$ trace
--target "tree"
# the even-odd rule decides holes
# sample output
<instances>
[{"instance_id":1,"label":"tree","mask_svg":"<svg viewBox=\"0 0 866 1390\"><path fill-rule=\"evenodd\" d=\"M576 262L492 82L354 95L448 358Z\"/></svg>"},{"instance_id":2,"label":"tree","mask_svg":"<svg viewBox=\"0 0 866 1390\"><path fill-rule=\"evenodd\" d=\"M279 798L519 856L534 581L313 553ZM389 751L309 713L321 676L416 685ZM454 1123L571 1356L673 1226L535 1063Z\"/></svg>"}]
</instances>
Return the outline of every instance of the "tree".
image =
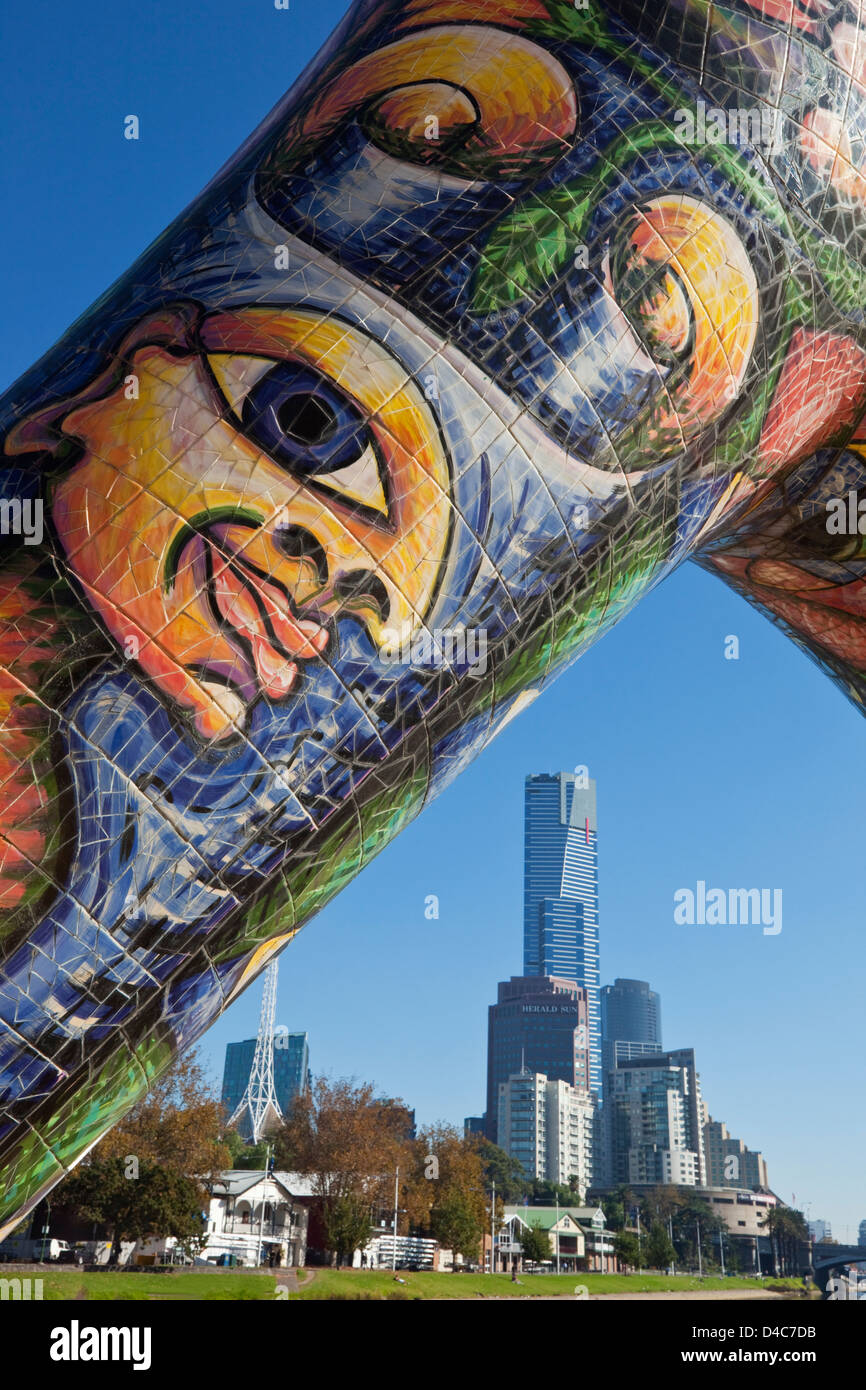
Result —
<instances>
[{"instance_id":1,"label":"tree","mask_svg":"<svg viewBox=\"0 0 866 1390\"><path fill-rule=\"evenodd\" d=\"M482 1161L485 1186L492 1189L494 1184L498 1195L504 1203L511 1205L521 1202L526 1194L530 1180L519 1160L507 1154L503 1149L483 1138L478 1138L476 1144Z\"/></svg>"},{"instance_id":2,"label":"tree","mask_svg":"<svg viewBox=\"0 0 866 1390\"><path fill-rule=\"evenodd\" d=\"M531 1225L527 1228L522 1229L520 1239L522 1246L524 1260L539 1263L549 1260L552 1254L551 1242L548 1233L541 1226Z\"/></svg>"},{"instance_id":3,"label":"tree","mask_svg":"<svg viewBox=\"0 0 866 1390\"><path fill-rule=\"evenodd\" d=\"M275 1137L277 1153L288 1152L293 1156L293 1167L311 1177L314 1194L321 1198L328 1249L336 1256L348 1253L344 1244L340 1250L334 1241L345 1240L349 1225L356 1229L355 1216L362 1207L367 1213L366 1235L369 1231L373 1207L384 1207L393 1211L394 1176L398 1165L404 1178L414 1163L413 1147L406 1138L406 1107L400 1102L384 1103L371 1084L344 1079L331 1082L319 1076L311 1089L296 1097L289 1115Z\"/></svg>"},{"instance_id":4,"label":"tree","mask_svg":"<svg viewBox=\"0 0 866 1390\"><path fill-rule=\"evenodd\" d=\"M558 1200L559 1206L566 1207L577 1205L575 1193L569 1186L539 1179L529 1179L527 1184L530 1204L537 1206L554 1206Z\"/></svg>"},{"instance_id":5,"label":"tree","mask_svg":"<svg viewBox=\"0 0 866 1390\"><path fill-rule=\"evenodd\" d=\"M667 1231L661 1221L653 1221L648 1236L643 1245L643 1259L648 1267L662 1269L666 1268L673 1263L675 1252Z\"/></svg>"},{"instance_id":6,"label":"tree","mask_svg":"<svg viewBox=\"0 0 866 1390\"><path fill-rule=\"evenodd\" d=\"M608 1229L612 1231L623 1230L630 1211L635 1206L635 1199L630 1189L625 1185L620 1185L612 1192L599 1195L598 1202L604 1212Z\"/></svg>"},{"instance_id":7,"label":"tree","mask_svg":"<svg viewBox=\"0 0 866 1390\"><path fill-rule=\"evenodd\" d=\"M325 1200L323 1209L324 1223L328 1248L336 1253L336 1262L338 1267L360 1247L366 1246L370 1235L371 1215L369 1203L355 1194L348 1192Z\"/></svg>"},{"instance_id":8,"label":"tree","mask_svg":"<svg viewBox=\"0 0 866 1390\"><path fill-rule=\"evenodd\" d=\"M770 1208L761 1224L768 1230L776 1250L779 1272L783 1275L798 1273L798 1254L801 1245L809 1240L808 1225L802 1212L780 1204Z\"/></svg>"},{"instance_id":9,"label":"tree","mask_svg":"<svg viewBox=\"0 0 866 1390\"><path fill-rule=\"evenodd\" d=\"M94 1158L78 1167L62 1185L63 1203L82 1219L106 1225L112 1245L111 1263L118 1262L120 1241L172 1236L185 1240L201 1235L204 1226L201 1209L202 1193L199 1184L173 1169L162 1167L146 1160L138 1163L137 1170L121 1158L98 1159Z\"/></svg>"},{"instance_id":10,"label":"tree","mask_svg":"<svg viewBox=\"0 0 866 1390\"><path fill-rule=\"evenodd\" d=\"M619 1231L614 1238L614 1248L616 1256L620 1263L637 1269L641 1263L641 1252L636 1234L626 1231Z\"/></svg>"},{"instance_id":11,"label":"tree","mask_svg":"<svg viewBox=\"0 0 866 1390\"><path fill-rule=\"evenodd\" d=\"M146 1094L97 1146L93 1154L97 1160L122 1159L132 1156L178 1173L203 1177L227 1167L232 1162L230 1152L219 1139L223 1124L223 1108L206 1076L195 1051L179 1058L170 1070L155 1082Z\"/></svg>"},{"instance_id":12,"label":"tree","mask_svg":"<svg viewBox=\"0 0 866 1390\"><path fill-rule=\"evenodd\" d=\"M472 1194L462 1190L455 1185L451 1185L439 1195L431 1211L431 1232L441 1245L472 1259L477 1257L484 1227L479 1217L478 1204L473 1201Z\"/></svg>"},{"instance_id":13,"label":"tree","mask_svg":"<svg viewBox=\"0 0 866 1390\"><path fill-rule=\"evenodd\" d=\"M721 1235L727 1233L727 1227L705 1199L693 1192L681 1191L675 1194L675 1204L670 1214L675 1250L675 1263L694 1269L700 1266L705 1269L709 1263L715 1263ZM700 1260L698 1253L698 1242L700 1238Z\"/></svg>"},{"instance_id":14,"label":"tree","mask_svg":"<svg viewBox=\"0 0 866 1390\"><path fill-rule=\"evenodd\" d=\"M417 1231L432 1234L446 1247L454 1249L470 1258L477 1257L481 1237L488 1225L487 1186L482 1147L475 1136L464 1137L454 1126L440 1123L423 1128L413 1146L414 1163L407 1173L407 1182L401 1190L410 1227ZM501 1215L502 1203L497 1189L497 1215Z\"/></svg>"},{"instance_id":15,"label":"tree","mask_svg":"<svg viewBox=\"0 0 866 1390\"><path fill-rule=\"evenodd\" d=\"M230 1130L224 1135L223 1142L231 1157L231 1166L238 1170L251 1170L264 1171L273 1146L268 1140L262 1140L255 1144L250 1144L236 1131Z\"/></svg>"}]
</instances>

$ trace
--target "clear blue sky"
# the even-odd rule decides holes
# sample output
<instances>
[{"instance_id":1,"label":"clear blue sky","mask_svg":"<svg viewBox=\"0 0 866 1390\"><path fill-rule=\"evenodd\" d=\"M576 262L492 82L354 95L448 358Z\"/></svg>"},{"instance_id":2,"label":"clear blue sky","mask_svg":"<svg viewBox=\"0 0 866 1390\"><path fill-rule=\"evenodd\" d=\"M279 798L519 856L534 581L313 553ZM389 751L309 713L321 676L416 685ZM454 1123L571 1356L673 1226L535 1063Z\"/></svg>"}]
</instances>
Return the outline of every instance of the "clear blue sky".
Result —
<instances>
[{"instance_id":1,"label":"clear blue sky","mask_svg":"<svg viewBox=\"0 0 866 1390\"><path fill-rule=\"evenodd\" d=\"M420 1121L461 1118L483 1107L486 1015L497 981L521 969L522 789L525 773L588 765L599 786L602 981L622 975L648 979L662 995L665 1045L695 1047L709 1111L768 1159L772 1186L853 1241L866 1208L863 1171L864 760L863 722L841 695L791 644L715 580L688 566L655 593L504 733L478 762L310 926L282 956L278 1021L309 1032L313 1070L368 1079L416 1107ZM103 0L49 1L36 7L13 6L0 21L5 64L0 161L7 187L0 233L5 330L0 345L0 389L14 381L190 201L284 92L344 13L343 0L295 1L287 14L263 0L215 0L203 7L158 0L130 9ZM783 888L784 930L773 938L754 927L677 927L673 921L673 893L702 879L712 885ZM225 1042L254 1034L261 992L255 985L204 1038L202 1052L219 1078ZM139 143L122 139L122 118L133 112L142 119ZM740 661L723 660L724 637L740 636ZM439 894L440 920L424 920L424 898Z\"/></svg>"}]
</instances>

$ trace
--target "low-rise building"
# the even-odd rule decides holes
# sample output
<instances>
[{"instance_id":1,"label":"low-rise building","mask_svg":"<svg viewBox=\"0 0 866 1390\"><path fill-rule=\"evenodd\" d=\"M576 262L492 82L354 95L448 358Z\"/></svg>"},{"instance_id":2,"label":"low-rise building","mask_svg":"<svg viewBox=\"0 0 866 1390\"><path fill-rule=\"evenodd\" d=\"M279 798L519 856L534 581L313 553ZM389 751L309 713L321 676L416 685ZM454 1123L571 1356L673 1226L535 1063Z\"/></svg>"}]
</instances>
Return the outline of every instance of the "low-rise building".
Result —
<instances>
[{"instance_id":1,"label":"low-rise building","mask_svg":"<svg viewBox=\"0 0 866 1390\"><path fill-rule=\"evenodd\" d=\"M305 1265L308 1222L307 1204L312 1196L311 1180L303 1175L284 1172L273 1172L266 1175L261 1171L229 1170L210 1180L205 1244L199 1256L210 1261L236 1259L239 1264L254 1266L261 1264L300 1266Z\"/></svg>"},{"instance_id":2,"label":"low-rise building","mask_svg":"<svg viewBox=\"0 0 866 1390\"><path fill-rule=\"evenodd\" d=\"M579 1270L613 1272L616 1268L613 1240L606 1230L606 1218L601 1207L561 1207L505 1206L503 1223L496 1245L496 1269L510 1269L512 1261L517 1260L522 1266L522 1247L521 1232L528 1227L538 1227L547 1233L551 1246L551 1261L555 1265L558 1251L560 1272L570 1272Z\"/></svg>"}]
</instances>

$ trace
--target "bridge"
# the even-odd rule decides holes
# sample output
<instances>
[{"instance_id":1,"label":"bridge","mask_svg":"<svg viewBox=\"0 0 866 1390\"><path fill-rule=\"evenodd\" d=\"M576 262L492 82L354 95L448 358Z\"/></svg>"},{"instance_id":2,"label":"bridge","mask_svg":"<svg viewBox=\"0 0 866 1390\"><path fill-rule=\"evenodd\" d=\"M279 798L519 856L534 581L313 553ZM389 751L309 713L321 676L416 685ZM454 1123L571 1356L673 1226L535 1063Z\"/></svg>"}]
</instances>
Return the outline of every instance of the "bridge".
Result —
<instances>
[{"instance_id":1,"label":"bridge","mask_svg":"<svg viewBox=\"0 0 866 1390\"><path fill-rule=\"evenodd\" d=\"M861 1295L853 1284L849 1285L851 1299L866 1298L866 1247L825 1244L814 1244L812 1256L812 1267L816 1284L825 1298L829 1298L828 1287L831 1276L842 1273L845 1267L852 1264L864 1265L858 1279L863 1281ZM833 1296L837 1300L840 1294L836 1292Z\"/></svg>"}]
</instances>

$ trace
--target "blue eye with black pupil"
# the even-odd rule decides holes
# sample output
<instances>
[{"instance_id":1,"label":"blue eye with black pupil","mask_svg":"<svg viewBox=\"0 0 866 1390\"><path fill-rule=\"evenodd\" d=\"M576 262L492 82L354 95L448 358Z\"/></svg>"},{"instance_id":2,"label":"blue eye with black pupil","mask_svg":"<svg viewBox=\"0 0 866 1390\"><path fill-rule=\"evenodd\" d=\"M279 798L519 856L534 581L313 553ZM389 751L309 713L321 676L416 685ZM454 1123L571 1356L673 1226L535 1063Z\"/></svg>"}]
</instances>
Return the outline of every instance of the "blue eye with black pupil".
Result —
<instances>
[{"instance_id":1,"label":"blue eye with black pupil","mask_svg":"<svg viewBox=\"0 0 866 1390\"><path fill-rule=\"evenodd\" d=\"M361 413L335 384L313 368L293 363L279 363L267 372L249 391L242 405L241 422L245 435L276 462L294 473L305 476L332 472L359 460L371 442L368 427Z\"/></svg>"}]
</instances>

